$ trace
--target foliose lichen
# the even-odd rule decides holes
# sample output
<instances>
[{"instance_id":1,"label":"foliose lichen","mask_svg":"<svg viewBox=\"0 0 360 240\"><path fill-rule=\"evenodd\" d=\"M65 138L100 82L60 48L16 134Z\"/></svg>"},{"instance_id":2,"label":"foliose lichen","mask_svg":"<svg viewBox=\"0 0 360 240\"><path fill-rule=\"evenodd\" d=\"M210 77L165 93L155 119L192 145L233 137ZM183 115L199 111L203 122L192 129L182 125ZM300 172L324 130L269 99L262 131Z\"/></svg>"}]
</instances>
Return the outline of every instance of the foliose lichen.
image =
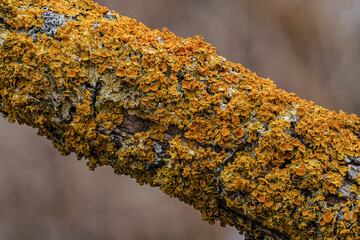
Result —
<instances>
[{"instance_id":1,"label":"foliose lichen","mask_svg":"<svg viewBox=\"0 0 360 240\"><path fill-rule=\"evenodd\" d=\"M86 158L90 169L105 165L111 166L117 174L128 174L140 183L158 187L171 197L175 197L199 210L206 221L235 226L250 239L260 239L266 236L284 239L359 239L360 171L358 165L360 161L359 117L330 111L277 88L271 79L262 79L239 64L230 62L216 54L214 48L199 36L185 39L176 36L168 30L151 30L135 20L118 14L89 0L56 1L52 0L2 0L0 4L0 110L10 122L16 121L39 129L39 134L48 137L62 154L76 153L79 158Z\"/></svg>"}]
</instances>

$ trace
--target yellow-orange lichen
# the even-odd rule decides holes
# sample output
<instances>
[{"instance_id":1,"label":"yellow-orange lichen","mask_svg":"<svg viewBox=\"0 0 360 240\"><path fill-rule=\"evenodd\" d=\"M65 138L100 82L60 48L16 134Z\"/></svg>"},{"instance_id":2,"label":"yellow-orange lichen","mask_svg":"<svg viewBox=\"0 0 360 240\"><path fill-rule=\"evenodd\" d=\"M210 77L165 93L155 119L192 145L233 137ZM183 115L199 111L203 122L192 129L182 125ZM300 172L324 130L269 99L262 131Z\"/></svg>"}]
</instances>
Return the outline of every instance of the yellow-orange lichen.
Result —
<instances>
[{"instance_id":1,"label":"yellow-orange lichen","mask_svg":"<svg viewBox=\"0 0 360 240\"><path fill-rule=\"evenodd\" d=\"M351 219L350 220L351 223L355 223L357 220L357 214L353 212L352 215Z\"/></svg>"},{"instance_id":2,"label":"yellow-orange lichen","mask_svg":"<svg viewBox=\"0 0 360 240\"><path fill-rule=\"evenodd\" d=\"M277 88L271 80L261 78L239 64L232 63L215 54L215 49L199 36L186 39L179 38L168 30L151 30L134 20L110 11L88 0L70 1L38 1L30 5L18 0L0 2L0 65L0 110L7 115L9 120L32 125L54 141L54 145L64 154L75 152L81 157L87 157L89 169L108 164L118 173L130 174L139 182L159 187L170 196L177 197L201 211L203 218L211 222L219 219L223 225L233 225L242 231L249 231L255 238L261 229L252 224L252 219L260 220L256 223L298 239L336 238L355 237L359 229L357 216L360 201L351 196L360 194L360 179L347 164L360 156L359 118L342 112L334 113ZM59 19L60 25L47 26L47 14ZM234 218L227 208L233 208L246 218ZM336 222L337 229L321 227L330 222ZM343 199L336 204L329 204L331 199ZM348 183L351 179L352 185L348 194ZM218 208L220 200L226 207ZM52 28L51 32L43 33L48 27Z\"/></svg>"},{"instance_id":3,"label":"yellow-orange lichen","mask_svg":"<svg viewBox=\"0 0 360 240\"><path fill-rule=\"evenodd\" d=\"M267 198L265 202L265 206L268 207L270 207L274 204L274 200L271 198Z\"/></svg>"},{"instance_id":4,"label":"yellow-orange lichen","mask_svg":"<svg viewBox=\"0 0 360 240\"><path fill-rule=\"evenodd\" d=\"M347 221L351 221L350 220L352 216L352 212L350 211L346 211L344 215L344 219Z\"/></svg>"},{"instance_id":5,"label":"yellow-orange lichen","mask_svg":"<svg viewBox=\"0 0 360 240\"><path fill-rule=\"evenodd\" d=\"M230 134L230 130L228 128L224 128L221 130L221 134L224 136L226 136Z\"/></svg>"},{"instance_id":6,"label":"yellow-orange lichen","mask_svg":"<svg viewBox=\"0 0 360 240\"><path fill-rule=\"evenodd\" d=\"M146 106L150 105L149 104L149 100L146 98L142 98L141 101L141 103L145 105Z\"/></svg>"},{"instance_id":7,"label":"yellow-orange lichen","mask_svg":"<svg viewBox=\"0 0 360 240\"><path fill-rule=\"evenodd\" d=\"M292 159L294 156L295 155L291 152L287 152L286 155L287 160L288 159Z\"/></svg>"},{"instance_id":8,"label":"yellow-orange lichen","mask_svg":"<svg viewBox=\"0 0 360 240\"><path fill-rule=\"evenodd\" d=\"M78 122L80 120L80 116L76 115L73 120L76 122Z\"/></svg>"},{"instance_id":9,"label":"yellow-orange lichen","mask_svg":"<svg viewBox=\"0 0 360 240\"><path fill-rule=\"evenodd\" d=\"M63 95L68 97L69 96L71 95L71 91L69 90L65 90L64 92L63 90Z\"/></svg>"},{"instance_id":10,"label":"yellow-orange lichen","mask_svg":"<svg viewBox=\"0 0 360 240\"><path fill-rule=\"evenodd\" d=\"M298 191L295 189L291 191L292 196L294 197L298 196Z\"/></svg>"},{"instance_id":11,"label":"yellow-orange lichen","mask_svg":"<svg viewBox=\"0 0 360 240\"><path fill-rule=\"evenodd\" d=\"M67 76L70 77L75 77L76 75L76 73L74 69L69 69L67 72Z\"/></svg>"},{"instance_id":12,"label":"yellow-orange lichen","mask_svg":"<svg viewBox=\"0 0 360 240\"><path fill-rule=\"evenodd\" d=\"M294 139L292 142L293 145L296 146L300 146L300 142L299 139Z\"/></svg>"},{"instance_id":13,"label":"yellow-orange lichen","mask_svg":"<svg viewBox=\"0 0 360 240\"><path fill-rule=\"evenodd\" d=\"M330 222L332 219L332 213L331 212L327 212L325 213L324 213L323 217L325 221L326 222Z\"/></svg>"},{"instance_id":14,"label":"yellow-orange lichen","mask_svg":"<svg viewBox=\"0 0 360 240\"><path fill-rule=\"evenodd\" d=\"M256 199L260 202L262 203L265 202L265 196L263 194L259 193Z\"/></svg>"},{"instance_id":15,"label":"yellow-orange lichen","mask_svg":"<svg viewBox=\"0 0 360 240\"><path fill-rule=\"evenodd\" d=\"M127 75L128 78L135 78L137 76L137 72L135 71L130 71Z\"/></svg>"},{"instance_id":16,"label":"yellow-orange lichen","mask_svg":"<svg viewBox=\"0 0 360 240\"><path fill-rule=\"evenodd\" d=\"M235 132L235 136L238 138L242 138L244 136L244 132L242 128L237 128Z\"/></svg>"},{"instance_id":17,"label":"yellow-orange lichen","mask_svg":"<svg viewBox=\"0 0 360 240\"><path fill-rule=\"evenodd\" d=\"M304 164L300 164L296 169L295 171L297 175L301 176L305 174L306 172L306 168Z\"/></svg>"},{"instance_id":18,"label":"yellow-orange lichen","mask_svg":"<svg viewBox=\"0 0 360 240\"><path fill-rule=\"evenodd\" d=\"M90 60L89 59L89 55L87 53L83 53L81 56L81 60L84 61Z\"/></svg>"},{"instance_id":19,"label":"yellow-orange lichen","mask_svg":"<svg viewBox=\"0 0 360 240\"><path fill-rule=\"evenodd\" d=\"M232 117L232 123L234 123L236 125L240 123L240 118L236 116Z\"/></svg>"},{"instance_id":20,"label":"yellow-orange lichen","mask_svg":"<svg viewBox=\"0 0 360 240\"><path fill-rule=\"evenodd\" d=\"M331 120L330 125L338 130L341 130L343 127L341 123L337 121L332 121Z\"/></svg>"},{"instance_id":21,"label":"yellow-orange lichen","mask_svg":"<svg viewBox=\"0 0 360 240\"><path fill-rule=\"evenodd\" d=\"M286 143L282 143L279 147L280 150L286 151L288 147L288 144Z\"/></svg>"},{"instance_id":22,"label":"yellow-orange lichen","mask_svg":"<svg viewBox=\"0 0 360 240\"><path fill-rule=\"evenodd\" d=\"M184 81L182 84L182 88L186 89L190 89L191 85L192 84L188 81Z\"/></svg>"},{"instance_id":23,"label":"yellow-orange lichen","mask_svg":"<svg viewBox=\"0 0 360 240\"><path fill-rule=\"evenodd\" d=\"M309 211L305 209L305 210L302 211L302 214L303 216L307 216L309 213Z\"/></svg>"},{"instance_id":24,"label":"yellow-orange lichen","mask_svg":"<svg viewBox=\"0 0 360 240\"><path fill-rule=\"evenodd\" d=\"M324 218L322 218L319 220L319 224L322 226L325 225L326 222L325 222Z\"/></svg>"},{"instance_id":25,"label":"yellow-orange lichen","mask_svg":"<svg viewBox=\"0 0 360 240\"><path fill-rule=\"evenodd\" d=\"M116 76L120 77L124 77L126 72L125 71L124 69L116 69L115 74Z\"/></svg>"},{"instance_id":26,"label":"yellow-orange lichen","mask_svg":"<svg viewBox=\"0 0 360 240\"><path fill-rule=\"evenodd\" d=\"M210 89L212 93L216 93L218 88L217 86L213 85L211 85Z\"/></svg>"},{"instance_id":27,"label":"yellow-orange lichen","mask_svg":"<svg viewBox=\"0 0 360 240\"><path fill-rule=\"evenodd\" d=\"M159 87L160 86L156 83L153 83L150 87L151 90L153 91L157 91Z\"/></svg>"}]
</instances>

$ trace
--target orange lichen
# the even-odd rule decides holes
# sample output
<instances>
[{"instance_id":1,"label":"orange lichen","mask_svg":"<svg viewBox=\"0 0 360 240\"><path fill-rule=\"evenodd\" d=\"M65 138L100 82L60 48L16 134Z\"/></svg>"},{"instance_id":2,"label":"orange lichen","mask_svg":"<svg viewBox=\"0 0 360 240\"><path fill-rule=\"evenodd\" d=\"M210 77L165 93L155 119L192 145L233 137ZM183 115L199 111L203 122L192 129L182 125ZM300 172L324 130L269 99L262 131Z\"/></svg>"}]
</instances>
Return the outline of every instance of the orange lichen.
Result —
<instances>
[{"instance_id":1,"label":"orange lichen","mask_svg":"<svg viewBox=\"0 0 360 240\"><path fill-rule=\"evenodd\" d=\"M132 71L128 73L127 76L127 77L131 78L135 78L137 76L137 72L136 71Z\"/></svg>"},{"instance_id":2,"label":"orange lichen","mask_svg":"<svg viewBox=\"0 0 360 240\"><path fill-rule=\"evenodd\" d=\"M300 164L296 169L295 171L297 175L301 176L305 174L306 172L306 168L304 164Z\"/></svg>"},{"instance_id":3,"label":"orange lichen","mask_svg":"<svg viewBox=\"0 0 360 240\"><path fill-rule=\"evenodd\" d=\"M141 98L141 103L145 105L146 106L150 105L149 104L149 100L147 98L143 98L142 100Z\"/></svg>"},{"instance_id":4,"label":"orange lichen","mask_svg":"<svg viewBox=\"0 0 360 240\"><path fill-rule=\"evenodd\" d=\"M213 85L210 87L212 93L216 93L218 88L217 86Z\"/></svg>"},{"instance_id":5,"label":"orange lichen","mask_svg":"<svg viewBox=\"0 0 360 240\"><path fill-rule=\"evenodd\" d=\"M81 60L84 61L90 60L89 59L89 55L87 53L83 53L81 56Z\"/></svg>"},{"instance_id":6,"label":"orange lichen","mask_svg":"<svg viewBox=\"0 0 360 240\"><path fill-rule=\"evenodd\" d=\"M288 144L286 143L282 143L279 148L280 148L280 150L286 151L288 147Z\"/></svg>"},{"instance_id":7,"label":"orange lichen","mask_svg":"<svg viewBox=\"0 0 360 240\"><path fill-rule=\"evenodd\" d=\"M185 54L185 48L181 47L176 50L176 54L182 55Z\"/></svg>"},{"instance_id":8,"label":"orange lichen","mask_svg":"<svg viewBox=\"0 0 360 240\"><path fill-rule=\"evenodd\" d=\"M236 116L235 115L232 119L232 123L234 123L236 125L240 123L240 118Z\"/></svg>"},{"instance_id":9,"label":"orange lichen","mask_svg":"<svg viewBox=\"0 0 360 240\"><path fill-rule=\"evenodd\" d=\"M346 211L344 215L344 219L347 221L351 221L350 220L352 216L352 212L350 211Z\"/></svg>"},{"instance_id":10,"label":"orange lichen","mask_svg":"<svg viewBox=\"0 0 360 240\"><path fill-rule=\"evenodd\" d=\"M159 87L160 86L156 83L153 83L150 87L151 90L153 91L157 91Z\"/></svg>"},{"instance_id":11,"label":"orange lichen","mask_svg":"<svg viewBox=\"0 0 360 240\"><path fill-rule=\"evenodd\" d=\"M353 213L351 218L350 221L351 223L355 223L357 220L357 214L355 213Z\"/></svg>"},{"instance_id":12,"label":"orange lichen","mask_svg":"<svg viewBox=\"0 0 360 240\"><path fill-rule=\"evenodd\" d=\"M224 136L226 136L230 134L230 130L228 128L224 128L221 130L221 134Z\"/></svg>"},{"instance_id":13,"label":"orange lichen","mask_svg":"<svg viewBox=\"0 0 360 240\"><path fill-rule=\"evenodd\" d=\"M330 222L332 219L332 213L331 212L327 212L325 213L324 213L323 217L325 221L326 222Z\"/></svg>"},{"instance_id":14,"label":"orange lichen","mask_svg":"<svg viewBox=\"0 0 360 240\"><path fill-rule=\"evenodd\" d=\"M116 76L120 77L124 77L126 72L125 71L124 69L116 69L115 74Z\"/></svg>"},{"instance_id":15,"label":"orange lichen","mask_svg":"<svg viewBox=\"0 0 360 240\"><path fill-rule=\"evenodd\" d=\"M265 202L265 196L264 195L260 193L260 195L259 193L256 199L260 202L262 203Z\"/></svg>"},{"instance_id":16,"label":"orange lichen","mask_svg":"<svg viewBox=\"0 0 360 240\"><path fill-rule=\"evenodd\" d=\"M74 69L69 69L67 72L67 76L70 77L75 77L76 75L76 73Z\"/></svg>"},{"instance_id":17,"label":"orange lichen","mask_svg":"<svg viewBox=\"0 0 360 240\"><path fill-rule=\"evenodd\" d=\"M271 198L268 199L268 197L265 202L265 206L267 207L271 207L274 203L274 200Z\"/></svg>"},{"instance_id":18,"label":"orange lichen","mask_svg":"<svg viewBox=\"0 0 360 240\"><path fill-rule=\"evenodd\" d=\"M292 190L291 193L293 197L299 196L298 195L298 191L295 189L296 190Z\"/></svg>"},{"instance_id":19,"label":"orange lichen","mask_svg":"<svg viewBox=\"0 0 360 240\"><path fill-rule=\"evenodd\" d=\"M332 121L331 120L330 125L338 130L341 130L343 127L341 123L337 121Z\"/></svg>"},{"instance_id":20,"label":"orange lichen","mask_svg":"<svg viewBox=\"0 0 360 240\"><path fill-rule=\"evenodd\" d=\"M244 132L242 128L237 128L235 132L235 136L238 138L242 138L244 136Z\"/></svg>"},{"instance_id":21,"label":"orange lichen","mask_svg":"<svg viewBox=\"0 0 360 240\"><path fill-rule=\"evenodd\" d=\"M67 90L65 91L63 91L63 95L67 97L71 95L71 91Z\"/></svg>"},{"instance_id":22,"label":"orange lichen","mask_svg":"<svg viewBox=\"0 0 360 240\"><path fill-rule=\"evenodd\" d=\"M292 142L293 145L296 146L300 146L300 142L299 139L294 139Z\"/></svg>"},{"instance_id":23,"label":"orange lichen","mask_svg":"<svg viewBox=\"0 0 360 240\"><path fill-rule=\"evenodd\" d=\"M324 218L322 218L319 220L319 224L322 226L325 225L326 222L325 222Z\"/></svg>"},{"instance_id":24,"label":"orange lichen","mask_svg":"<svg viewBox=\"0 0 360 240\"><path fill-rule=\"evenodd\" d=\"M360 201L353 197L359 195L360 181L355 167L349 166L360 157L359 118L354 115L332 112L277 88L271 80L261 78L239 64L232 63L217 55L214 48L199 36L186 39L179 38L168 30L152 30L132 19L117 14L88 0L70 1L37 1L33 5L17 0L0 2L0 71L0 110L9 120L28 124L39 129L40 133L49 137L64 155L74 151L80 157L87 157L89 169L105 165L113 167L116 173L132 175L140 183L156 186L172 197L177 197L200 210L204 219L213 222L218 220L224 225L232 225L256 238L264 238L262 228L277 230L290 238L304 239L331 238L357 237L359 226L357 217ZM336 229L321 227L330 222L338 224ZM61 24L48 24L48 16L58 20ZM233 218L234 212L240 212L239 217ZM220 208L220 202L227 205Z\"/></svg>"},{"instance_id":25,"label":"orange lichen","mask_svg":"<svg viewBox=\"0 0 360 240\"><path fill-rule=\"evenodd\" d=\"M76 115L73 120L76 122L79 122L80 118L80 116Z\"/></svg>"},{"instance_id":26,"label":"orange lichen","mask_svg":"<svg viewBox=\"0 0 360 240\"><path fill-rule=\"evenodd\" d=\"M309 211L305 209L305 210L302 211L302 214L303 216L307 216L309 213Z\"/></svg>"}]
</instances>

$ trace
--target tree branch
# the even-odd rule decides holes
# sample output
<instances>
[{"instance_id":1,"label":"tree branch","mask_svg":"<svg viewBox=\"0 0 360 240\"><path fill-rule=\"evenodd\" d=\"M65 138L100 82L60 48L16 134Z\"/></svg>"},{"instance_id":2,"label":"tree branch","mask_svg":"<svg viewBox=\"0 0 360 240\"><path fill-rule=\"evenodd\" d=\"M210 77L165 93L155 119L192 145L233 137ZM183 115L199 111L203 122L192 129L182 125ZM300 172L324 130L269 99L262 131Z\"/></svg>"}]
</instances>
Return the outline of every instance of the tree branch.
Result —
<instances>
[{"instance_id":1,"label":"tree branch","mask_svg":"<svg viewBox=\"0 0 360 240\"><path fill-rule=\"evenodd\" d=\"M261 78L239 64L232 63L217 55L214 48L200 37L182 39L167 30L151 30L132 19L117 14L88 0L69 1L21 0L3 0L0 5L0 111L11 122L15 121L39 129L39 134L48 137L62 154L73 152L79 157L88 159L87 164L92 171L98 166L110 165L117 174L131 175L139 183L158 187L165 193L193 206L200 211L204 220L234 226L249 239L289 239L328 238L349 239L358 237L359 225L358 221L360 184L360 160L359 117L342 112L338 114L301 99L295 94L278 89L271 80Z\"/></svg>"}]
</instances>

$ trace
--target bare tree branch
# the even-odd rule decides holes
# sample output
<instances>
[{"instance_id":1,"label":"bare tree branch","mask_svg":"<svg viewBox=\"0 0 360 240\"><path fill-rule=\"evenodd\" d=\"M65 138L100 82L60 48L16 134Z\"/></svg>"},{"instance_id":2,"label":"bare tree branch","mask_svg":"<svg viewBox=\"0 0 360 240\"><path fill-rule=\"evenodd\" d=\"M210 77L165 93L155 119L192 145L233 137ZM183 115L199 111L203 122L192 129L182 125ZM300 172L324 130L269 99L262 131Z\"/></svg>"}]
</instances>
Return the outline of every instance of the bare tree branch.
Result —
<instances>
[{"instance_id":1,"label":"bare tree branch","mask_svg":"<svg viewBox=\"0 0 360 240\"><path fill-rule=\"evenodd\" d=\"M80 158L86 158L90 170L103 165L110 165L117 174L125 174L137 179L138 183L158 187L165 193L193 206L200 211L204 220L234 226L249 239L303 239L328 238L349 239L358 237L359 223L357 217L359 213L360 161L359 117L342 112L338 114L301 99L295 94L278 89L271 80L261 78L239 64L232 63L217 55L214 48L199 36L186 39L179 38L167 30L151 30L135 20L117 14L88 0L68 1L3 0L0 5L0 111L11 122L16 121L39 129L39 134L47 136L62 154L73 152Z\"/></svg>"}]
</instances>

